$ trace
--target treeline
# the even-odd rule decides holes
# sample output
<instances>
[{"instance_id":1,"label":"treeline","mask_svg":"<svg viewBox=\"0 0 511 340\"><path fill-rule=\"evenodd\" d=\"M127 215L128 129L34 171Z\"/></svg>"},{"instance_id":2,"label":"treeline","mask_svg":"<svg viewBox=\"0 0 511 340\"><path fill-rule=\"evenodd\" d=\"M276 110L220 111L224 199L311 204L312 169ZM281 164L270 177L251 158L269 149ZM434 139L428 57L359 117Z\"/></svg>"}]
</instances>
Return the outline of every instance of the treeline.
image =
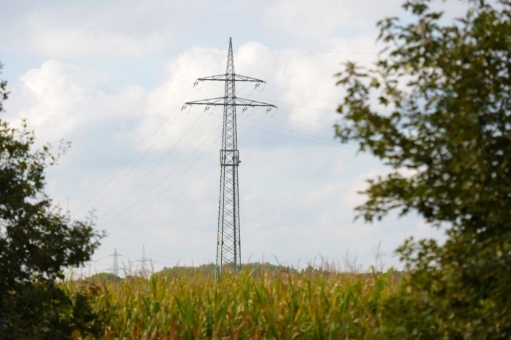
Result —
<instances>
[{"instance_id":1,"label":"treeline","mask_svg":"<svg viewBox=\"0 0 511 340\"><path fill-rule=\"evenodd\" d=\"M140 273L134 275L118 276L112 273L98 273L86 278L82 278L82 280L95 284L116 282L132 278L139 278L143 277L149 279L152 277L166 277L167 279L187 277L215 278L215 269L216 265L212 263L195 266L184 266L164 267L162 270L151 273L144 274ZM299 269L289 266L269 263L251 262L242 265L241 271L255 278L265 275L270 276L291 274L295 275L336 276L342 272L336 268L324 266L315 266L309 265L305 268ZM348 275L361 277L382 275L384 273L369 268L368 272L343 272ZM406 272L390 269L394 277L400 277ZM224 266L224 273L232 273L229 266Z\"/></svg>"}]
</instances>

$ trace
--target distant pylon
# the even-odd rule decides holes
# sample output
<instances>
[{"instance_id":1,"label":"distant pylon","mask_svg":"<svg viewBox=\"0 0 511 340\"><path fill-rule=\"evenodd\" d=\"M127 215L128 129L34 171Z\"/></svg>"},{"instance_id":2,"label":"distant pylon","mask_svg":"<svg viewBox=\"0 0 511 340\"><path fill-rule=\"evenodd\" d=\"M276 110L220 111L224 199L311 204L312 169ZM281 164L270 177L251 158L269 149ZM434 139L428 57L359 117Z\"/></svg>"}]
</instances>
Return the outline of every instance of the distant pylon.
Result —
<instances>
[{"instance_id":1,"label":"distant pylon","mask_svg":"<svg viewBox=\"0 0 511 340\"><path fill-rule=\"evenodd\" d=\"M112 271L115 276L118 276L118 257L123 255L117 253L116 249L115 249L113 254L112 254L108 256L113 256L113 262Z\"/></svg>"},{"instance_id":2,"label":"distant pylon","mask_svg":"<svg viewBox=\"0 0 511 340\"><path fill-rule=\"evenodd\" d=\"M143 277L147 277L150 271L150 268L148 268L147 263L147 262L151 263L148 265L150 266L152 262L152 260L147 258L146 255L145 250L145 246L143 246L142 256L140 260L141 264L141 271L140 269L141 274Z\"/></svg>"},{"instance_id":3,"label":"distant pylon","mask_svg":"<svg viewBox=\"0 0 511 340\"><path fill-rule=\"evenodd\" d=\"M145 246L143 246L143 248L142 257L140 261L141 261L141 271L143 276L145 277L146 271L146 264L147 260L145 252Z\"/></svg>"},{"instance_id":4,"label":"distant pylon","mask_svg":"<svg viewBox=\"0 0 511 340\"><path fill-rule=\"evenodd\" d=\"M268 112L277 107L274 105L236 97L235 90L236 81L245 82L254 82L256 87L265 81L236 74L235 73L232 43L232 38L230 38L226 70L225 74L201 78L198 78L195 85L203 81L225 81L225 93L223 97L187 102L181 109L185 109L188 105L205 105L205 112L212 106L224 106L223 118L222 147L220 151L220 164L221 168L217 242L216 267L216 277L220 277L225 266L231 266L234 273L238 273L241 268L240 216L239 209L239 196L238 167L241 162L239 158L239 151L237 147L237 125L236 106L244 106L243 112L249 107L266 107Z\"/></svg>"}]
</instances>

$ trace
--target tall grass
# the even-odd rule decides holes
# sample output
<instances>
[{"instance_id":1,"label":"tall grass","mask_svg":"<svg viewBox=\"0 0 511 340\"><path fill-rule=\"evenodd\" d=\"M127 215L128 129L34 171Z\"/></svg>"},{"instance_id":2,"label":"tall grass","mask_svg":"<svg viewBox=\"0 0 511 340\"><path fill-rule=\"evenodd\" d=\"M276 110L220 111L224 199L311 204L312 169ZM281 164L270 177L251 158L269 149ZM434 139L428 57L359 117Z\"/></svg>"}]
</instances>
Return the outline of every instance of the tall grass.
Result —
<instances>
[{"instance_id":1,"label":"tall grass","mask_svg":"<svg viewBox=\"0 0 511 340\"><path fill-rule=\"evenodd\" d=\"M244 270L237 276L227 274L217 281L208 273L201 272L187 273L177 276L157 274L149 278L131 277L120 281L100 283L100 292L93 302L94 309L102 316L105 326L104 339L376 339L379 322L379 308L381 300L399 289L399 274L391 271L383 274L372 273L362 274L334 272L320 269L298 272L294 270L282 270L274 272L264 270L257 272ZM71 280L66 283L67 289L77 291L83 283Z\"/></svg>"}]
</instances>

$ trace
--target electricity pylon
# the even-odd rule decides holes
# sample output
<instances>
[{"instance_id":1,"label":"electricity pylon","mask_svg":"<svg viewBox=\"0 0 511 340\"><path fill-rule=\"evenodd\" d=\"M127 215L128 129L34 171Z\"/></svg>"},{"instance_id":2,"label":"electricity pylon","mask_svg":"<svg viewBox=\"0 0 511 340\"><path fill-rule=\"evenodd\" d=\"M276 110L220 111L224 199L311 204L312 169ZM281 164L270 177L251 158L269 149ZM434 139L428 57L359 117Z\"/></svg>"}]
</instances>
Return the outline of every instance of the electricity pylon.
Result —
<instances>
[{"instance_id":1,"label":"electricity pylon","mask_svg":"<svg viewBox=\"0 0 511 340\"><path fill-rule=\"evenodd\" d=\"M117 253L116 249L115 249L113 254L112 254L108 256L113 256L113 262L112 271L115 276L118 276L118 257L123 255Z\"/></svg>"},{"instance_id":2,"label":"electricity pylon","mask_svg":"<svg viewBox=\"0 0 511 340\"><path fill-rule=\"evenodd\" d=\"M149 271L149 270L147 267L146 263L149 262L151 263L151 260L146 257L145 248L144 244L143 247L142 256L140 260L141 264L141 275L145 278L147 278Z\"/></svg>"},{"instance_id":3,"label":"electricity pylon","mask_svg":"<svg viewBox=\"0 0 511 340\"><path fill-rule=\"evenodd\" d=\"M237 127L236 106L245 106L244 110L249 107L266 107L268 112L277 106L271 104L235 97L235 82L256 82L256 87L265 82L259 79L243 76L235 73L232 44L232 38L230 38L227 62L226 73L208 77L198 78L196 83L203 81L225 81L225 93L223 97L188 102L184 104L183 109L190 105L205 105L205 112L212 106L224 106L223 118L222 146L220 152L220 164L221 170L217 241L216 268L216 278L220 277L225 266L230 266L235 274L241 270L240 215L239 210L239 194L238 169L240 162L237 144Z\"/></svg>"}]
</instances>

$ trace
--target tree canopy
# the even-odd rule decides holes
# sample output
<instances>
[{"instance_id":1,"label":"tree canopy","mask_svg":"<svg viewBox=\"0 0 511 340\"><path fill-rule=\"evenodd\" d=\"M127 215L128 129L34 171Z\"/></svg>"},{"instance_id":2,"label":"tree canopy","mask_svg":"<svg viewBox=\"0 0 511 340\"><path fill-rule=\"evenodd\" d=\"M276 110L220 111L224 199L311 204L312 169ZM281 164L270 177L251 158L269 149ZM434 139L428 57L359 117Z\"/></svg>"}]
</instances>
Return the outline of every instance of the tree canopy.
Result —
<instances>
[{"instance_id":1,"label":"tree canopy","mask_svg":"<svg viewBox=\"0 0 511 340\"><path fill-rule=\"evenodd\" d=\"M45 192L45 169L49 166L54 165L60 153L52 154L50 145L34 151L35 138L33 133L28 131L24 122L21 129L11 127L9 123L0 116L0 295L0 339L62 339L71 338L73 330L91 331L97 328L94 322L94 317L88 306L86 294L74 296L69 296L56 285L57 280L64 278L63 268L79 266L90 259L94 251L98 247L101 234L94 230L92 221L72 221L59 207L55 206ZM7 99L6 81L0 83L0 112L2 108L2 101Z\"/></svg>"},{"instance_id":2,"label":"tree canopy","mask_svg":"<svg viewBox=\"0 0 511 340\"><path fill-rule=\"evenodd\" d=\"M376 64L368 69L349 62L339 76L339 83L347 92L338 110L343 119L337 127L337 135L342 138L357 141L362 151L371 153L393 169L390 174L369 180L368 200L357 208L360 217L369 222L381 219L394 209L402 215L414 211L433 226L446 228L447 240L443 245L433 240L408 240L398 251L412 273L407 285L408 299L396 298L389 308L389 320L393 320L393 336L404 338L469 338L498 339L511 337L511 299L508 292L511 282L511 1L497 0L490 4L485 1L466 1L466 15L449 23L442 22L444 13L432 10L428 0L409 0L402 5L414 18L405 22L397 18L386 18L378 23L380 31L379 39L385 46Z\"/></svg>"}]
</instances>

